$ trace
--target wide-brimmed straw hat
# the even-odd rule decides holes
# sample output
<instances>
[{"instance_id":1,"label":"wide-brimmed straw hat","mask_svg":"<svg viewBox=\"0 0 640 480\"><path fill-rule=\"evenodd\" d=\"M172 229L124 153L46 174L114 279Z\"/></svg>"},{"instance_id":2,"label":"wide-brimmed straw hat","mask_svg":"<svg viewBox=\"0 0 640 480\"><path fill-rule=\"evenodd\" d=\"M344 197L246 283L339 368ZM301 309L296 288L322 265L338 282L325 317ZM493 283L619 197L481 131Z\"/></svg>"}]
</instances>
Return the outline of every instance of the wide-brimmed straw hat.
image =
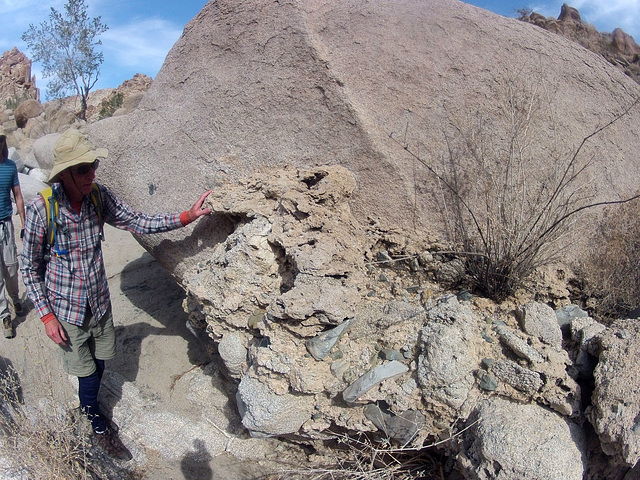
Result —
<instances>
[{"instance_id":1,"label":"wide-brimmed straw hat","mask_svg":"<svg viewBox=\"0 0 640 480\"><path fill-rule=\"evenodd\" d=\"M55 182L59 174L63 171L71 167L81 164L93 163L98 157L108 157L108 150L103 148L95 148L77 129L67 129L55 143L53 154L54 156L54 165L49 176L49 182Z\"/></svg>"}]
</instances>

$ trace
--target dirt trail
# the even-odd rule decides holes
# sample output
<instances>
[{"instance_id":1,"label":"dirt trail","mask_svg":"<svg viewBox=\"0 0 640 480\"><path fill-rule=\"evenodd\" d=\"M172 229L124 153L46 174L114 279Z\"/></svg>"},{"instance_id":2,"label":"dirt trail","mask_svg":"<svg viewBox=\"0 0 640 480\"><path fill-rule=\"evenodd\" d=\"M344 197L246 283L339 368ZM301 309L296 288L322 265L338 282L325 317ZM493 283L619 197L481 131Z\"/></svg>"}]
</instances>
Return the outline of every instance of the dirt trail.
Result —
<instances>
[{"instance_id":1,"label":"dirt trail","mask_svg":"<svg viewBox=\"0 0 640 480\"><path fill-rule=\"evenodd\" d=\"M228 387L217 371L211 346L203 332L194 332L187 325L187 318L181 306L185 293L152 256L145 251L129 233L106 226L106 239L103 248L112 297L118 354L116 359L108 362L100 394L101 403L119 425L123 440L134 456L131 464L144 473L144 479L178 480L183 479L255 479L265 472L262 460L266 460L275 445L267 440L246 438L234 406L228 399ZM47 398L71 408L77 405L74 381L63 372L56 345L47 338L38 317L29 302L25 300L26 314L14 320L16 335L13 339L0 339L0 356L18 370L26 405L40 403Z\"/></svg>"}]
</instances>

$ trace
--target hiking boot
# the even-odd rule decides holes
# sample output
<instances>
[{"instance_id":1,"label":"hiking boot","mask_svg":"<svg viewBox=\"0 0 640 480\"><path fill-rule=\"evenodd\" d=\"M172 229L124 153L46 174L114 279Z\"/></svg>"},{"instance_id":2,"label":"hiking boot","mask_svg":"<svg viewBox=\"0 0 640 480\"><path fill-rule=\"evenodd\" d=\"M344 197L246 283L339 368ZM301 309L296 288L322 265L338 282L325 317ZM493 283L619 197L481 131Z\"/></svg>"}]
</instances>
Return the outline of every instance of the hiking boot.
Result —
<instances>
[{"instance_id":1,"label":"hiking boot","mask_svg":"<svg viewBox=\"0 0 640 480\"><path fill-rule=\"evenodd\" d=\"M5 338L13 338L14 336L13 327L11 317L7 316L8 317L4 317L2 321L3 325L4 333Z\"/></svg>"},{"instance_id":2,"label":"hiking boot","mask_svg":"<svg viewBox=\"0 0 640 480\"><path fill-rule=\"evenodd\" d=\"M99 446L110 456L113 458L127 461L132 459L132 455L120 439L117 433L111 429L107 429L105 433L101 433L93 432Z\"/></svg>"},{"instance_id":3,"label":"hiking boot","mask_svg":"<svg viewBox=\"0 0 640 480\"><path fill-rule=\"evenodd\" d=\"M23 308L21 303L20 302L16 302L12 305L14 306L14 311L16 315L16 316L20 316L23 312Z\"/></svg>"}]
</instances>

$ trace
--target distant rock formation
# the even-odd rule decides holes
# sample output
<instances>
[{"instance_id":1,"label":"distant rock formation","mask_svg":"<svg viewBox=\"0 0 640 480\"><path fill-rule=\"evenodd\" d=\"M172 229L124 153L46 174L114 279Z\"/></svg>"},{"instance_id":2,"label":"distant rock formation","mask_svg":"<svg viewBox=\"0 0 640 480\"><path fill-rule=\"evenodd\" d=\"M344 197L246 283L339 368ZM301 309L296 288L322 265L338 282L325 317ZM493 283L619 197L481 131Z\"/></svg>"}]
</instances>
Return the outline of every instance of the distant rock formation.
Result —
<instances>
[{"instance_id":1,"label":"distant rock formation","mask_svg":"<svg viewBox=\"0 0 640 480\"><path fill-rule=\"evenodd\" d=\"M603 56L608 61L622 70L640 84L640 47L633 38L618 27L611 33L601 33L592 25L583 21L577 9L566 4L562 5L560 14L557 19L551 17L547 17L535 12L525 13L518 18L525 22L534 24L546 30L559 34L576 42L588 49Z\"/></svg>"},{"instance_id":2,"label":"distant rock formation","mask_svg":"<svg viewBox=\"0 0 640 480\"><path fill-rule=\"evenodd\" d=\"M32 62L24 54L15 47L11 50L4 53L0 58L0 98L3 108L8 100L19 101L26 99L31 99L40 100L40 96L38 88L36 88L36 77L31 75L31 68Z\"/></svg>"}]
</instances>

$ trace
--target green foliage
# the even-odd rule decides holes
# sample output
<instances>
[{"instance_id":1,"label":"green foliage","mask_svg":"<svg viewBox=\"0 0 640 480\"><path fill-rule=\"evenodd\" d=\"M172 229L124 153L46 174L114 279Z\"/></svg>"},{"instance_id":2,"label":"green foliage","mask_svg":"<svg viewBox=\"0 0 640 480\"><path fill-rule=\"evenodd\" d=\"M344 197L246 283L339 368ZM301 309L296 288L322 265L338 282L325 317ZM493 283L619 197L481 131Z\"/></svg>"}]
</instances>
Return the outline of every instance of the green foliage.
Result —
<instances>
[{"instance_id":1,"label":"green foliage","mask_svg":"<svg viewBox=\"0 0 640 480\"><path fill-rule=\"evenodd\" d=\"M39 27L30 24L28 30L22 35L22 39L31 51L35 62L41 62L43 67L43 77L52 79L47 86L47 93L53 98L61 98L73 92L81 98L81 118L86 118L87 100L90 90L95 86L100 72L99 68L103 61L103 54L95 50L102 42L95 38L109 28L100 22L100 17L89 19L87 15L84 0L68 0L64 7L65 13L60 13L52 6L48 21L41 23Z\"/></svg>"},{"instance_id":2,"label":"green foliage","mask_svg":"<svg viewBox=\"0 0 640 480\"><path fill-rule=\"evenodd\" d=\"M101 103L101 107L99 113L100 119L111 117L117 109L121 107L124 99L124 95L120 92L114 92L111 96L105 99Z\"/></svg>"},{"instance_id":3,"label":"green foliage","mask_svg":"<svg viewBox=\"0 0 640 480\"><path fill-rule=\"evenodd\" d=\"M23 92L24 93L20 96L15 95L8 98L5 102L5 108L14 111L23 101L28 99L29 98L27 94Z\"/></svg>"}]
</instances>

